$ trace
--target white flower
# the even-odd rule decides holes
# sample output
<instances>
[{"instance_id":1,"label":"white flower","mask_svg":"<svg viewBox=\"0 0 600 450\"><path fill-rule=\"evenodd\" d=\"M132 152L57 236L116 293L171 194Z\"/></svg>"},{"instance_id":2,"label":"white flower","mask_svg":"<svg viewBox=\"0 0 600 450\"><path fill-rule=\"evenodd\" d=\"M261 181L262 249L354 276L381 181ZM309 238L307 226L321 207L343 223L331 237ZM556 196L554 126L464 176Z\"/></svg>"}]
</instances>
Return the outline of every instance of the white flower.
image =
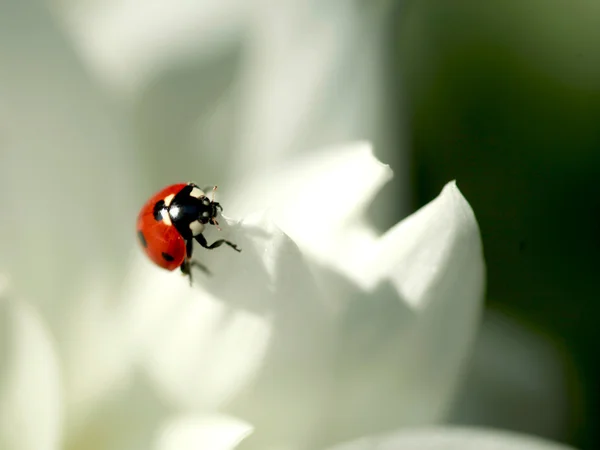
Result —
<instances>
[{"instance_id":1,"label":"white flower","mask_svg":"<svg viewBox=\"0 0 600 450\"><path fill-rule=\"evenodd\" d=\"M395 177L379 197L372 211L373 219L383 229L410 212L407 157L398 128L404 124L398 114L402 73L395 72L397 55L391 43L398 38L398 25L403 19L393 12L396 7L405 7L405 2L382 0L329 0L325 8L321 0L122 0L81 1L55 2L82 58L116 100L134 111L137 128L143 131L136 138L144 148L143 172L154 181L144 193L175 180L188 179L202 182L216 180L231 193L231 184L254 171L274 172L284 160L304 152L317 152L333 143L364 139L373 142L377 157L394 167ZM476 349L475 359L459 413L453 419L469 424L491 424L524 430L549 437L558 437L566 425L564 405L568 390L562 375L565 362L548 344L544 350L531 342L537 341L517 326L494 328L493 320L482 323L486 329ZM545 410L533 420L522 420L531 415L511 404L498 408L497 385L511 394L502 397L505 403L525 395L532 411ZM519 340L525 356L520 364L506 364L507 356L515 363L516 353L508 346L508 355L501 354L502 340ZM517 365L523 374L540 374L534 391L526 387L531 380L517 380L511 374ZM481 363L487 364L493 358L492 364L509 373L494 372L498 383L492 383Z\"/></svg>"},{"instance_id":2,"label":"white flower","mask_svg":"<svg viewBox=\"0 0 600 450\"><path fill-rule=\"evenodd\" d=\"M292 194L281 193L274 181L272 198L262 197L271 214L247 215L254 220L231 227L229 232L245 250L241 255L222 251L202 255L216 275L191 289L185 280L156 268L139 256L127 288L111 300L109 286L88 284L87 295L78 296L82 304L65 307L56 343L30 306L17 306L17 315L27 316L11 335L16 347L9 371L56 374L42 380L13 376L20 384L8 383L7 411L22 411L23 429L43 425L53 441L62 439L77 449L100 429L109 428L97 448L116 448L131 439L143 446L165 420L174 421L173 432L158 433L159 447L219 434L212 415L217 410L244 420L236 426L226 419L227 430L234 429L232 443L247 435L250 423L255 432L238 448L309 448L401 425L430 423L442 417L458 377L461 365L474 333L483 287L483 264L477 226L469 206L452 183L438 199L378 239L374 236L360 215L390 170L376 162L367 146L359 145L322 155L328 161L312 161L283 173ZM357 252L345 252L348 273L344 273L342 260L329 260L307 241L302 229L294 229L293 215L314 205L318 224L320 201L334 202L329 208L336 211L322 231L334 248L357 244ZM134 362L140 359L158 389L158 399L133 372ZM22 398L18 395L33 381L44 395ZM367 276L351 273L357 266L352 258L365 258ZM53 412L50 425L44 411L60 411L67 416L63 424ZM303 192L293 183L307 180L313 185ZM6 412L3 430L11 430L12 416ZM168 420L169 410L183 413L183 418ZM277 225L297 237L298 247ZM370 244L360 241L371 239L372 255L363 251ZM119 423L126 420L127 426L119 435ZM351 195L356 201L347 201L339 192ZM247 200L255 198L253 188L249 188ZM18 342L29 342L26 351ZM304 232L315 236L309 225ZM42 418L32 412L42 410Z\"/></svg>"},{"instance_id":3,"label":"white flower","mask_svg":"<svg viewBox=\"0 0 600 450\"><path fill-rule=\"evenodd\" d=\"M146 194L144 161L136 161L127 114L113 107L89 78L55 24L38 4L11 0L0 15L0 98L0 137L2 149L0 210L7 212L0 224L0 270L11 287L1 297L0 443L4 449L138 449L205 448L306 449L406 425L428 424L442 419L451 399L475 331L483 293L484 269L478 228L470 206L451 182L437 199L381 236L372 229L364 210L392 172L374 158L369 145L360 143L317 152L300 160L283 158L264 165L266 173L240 175L238 188L231 183L223 190L226 213L237 219L221 235L230 236L244 249L241 255L223 249L198 254L215 275L208 279L196 273L196 289L190 289L185 279L152 266L134 246L134 217ZM192 172L194 163L170 166Z\"/></svg>"},{"instance_id":4,"label":"white flower","mask_svg":"<svg viewBox=\"0 0 600 450\"><path fill-rule=\"evenodd\" d=\"M176 409L203 411L219 410L244 419L256 428L246 448L265 448L292 443L307 448L402 425L425 424L440 420L449 404L476 327L483 290L483 262L477 226L472 211L453 183L448 185L438 199L378 238L363 214L378 189L390 176L389 169L375 160L367 144L331 149L282 169L267 182L247 183L238 198L230 198L233 211L246 219L220 235L228 236L244 249L240 255L225 250L202 255L202 259L216 274L193 289L173 281L173 275L151 266L141 255L126 298L133 299L131 315L137 318L139 345L144 348L145 365L163 397ZM266 213L251 210L266 207Z\"/></svg>"},{"instance_id":5,"label":"white flower","mask_svg":"<svg viewBox=\"0 0 600 450\"><path fill-rule=\"evenodd\" d=\"M364 145L342 149L281 175L297 187L281 201L279 181L270 182L272 198L261 192L264 188L248 179L244 185L247 198L231 196L232 212L256 204L256 209L272 207L274 221L300 244L301 250L265 217L256 231L244 223L235 230L245 251L240 255L220 251L203 255L216 274L206 285L209 292L191 291L183 279L152 267L136 251L138 268L121 289L133 238L137 171L131 161L127 135L114 124L119 118L107 107L48 22L38 19L35 40L2 23L3 45L9 42L21 51L2 51L5 73L0 89L10 108L1 109L4 142L2 182L2 210L11 212L2 223L1 269L9 275L14 294L9 303L24 320L11 320L16 329L8 329L10 342L29 342L26 352L16 343L2 369L6 411L24 411L20 415L3 414L2 431L11 444L28 430L46 429L29 448L47 448L65 443L66 448L85 448L91 438L98 448L148 448L174 405L204 424L218 406L254 426L256 443L281 441L300 447L306 440L327 442L399 424L429 422L440 417L448 401L473 330L482 295L483 267L477 227L470 209L455 187L449 186L441 198L376 242L359 214L389 174ZM336 258L344 241L363 246L372 238L378 265L365 267L365 276L359 276L354 262L345 269ZM304 236L289 221L292 202L303 208L313 198ZM42 87L29 74L29 65L48 56L64 64L47 66ZM28 22L29 6L11 2L11 20ZM20 383L34 384L44 390L31 401ZM306 238L311 236L333 246L323 253ZM373 401L382 405L381 414L364 414ZM44 371L50 375L42 380L9 374L27 372L33 377ZM138 368L140 361L154 383L148 386ZM327 432L319 427L325 418L335 418ZM155 315L157 307L173 313ZM441 316L449 328L438 327ZM15 419L26 425L13 427Z\"/></svg>"}]
</instances>

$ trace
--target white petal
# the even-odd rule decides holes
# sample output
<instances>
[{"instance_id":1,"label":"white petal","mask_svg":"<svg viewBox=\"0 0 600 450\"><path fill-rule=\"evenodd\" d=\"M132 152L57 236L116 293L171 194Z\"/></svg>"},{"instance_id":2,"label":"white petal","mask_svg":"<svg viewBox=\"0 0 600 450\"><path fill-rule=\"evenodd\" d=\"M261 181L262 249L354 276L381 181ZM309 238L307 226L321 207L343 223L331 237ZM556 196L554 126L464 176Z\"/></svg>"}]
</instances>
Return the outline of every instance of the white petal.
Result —
<instances>
[{"instance_id":1,"label":"white petal","mask_svg":"<svg viewBox=\"0 0 600 450\"><path fill-rule=\"evenodd\" d=\"M362 216L379 190L393 176L389 167L377 161L373 154L371 144L364 142L357 142L321 150L318 154L292 159L277 169L262 173L254 173L243 179L230 191L236 195L228 195L224 201L228 212L234 216L243 217L257 210L268 210L281 228L307 253L321 263L332 266L352 277L360 275L367 265L364 260L365 252L371 253L376 237L374 231L367 226Z\"/></svg>"},{"instance_id":2,"label":"white petal","mask_svg":"<svg viewBox=\"0 0 600 450\"><path fill-rule=\"evenodd\" d=\"M93 408L80 408L86 416L70 421L63 448L81 450L147 450L152 448L156 433L163 421L173 413L157 397L143 376L133 378L127 385L120 385L118 389L106 393L94 403Z\"/></svg>"},{"instance_id":3,"label":"white petal","mask_svg":"<svg viewBox=\"0 0 600 450\"><path fill-rule=\"evenodd\" d=\"M445 186L440 196L398 224L382 236L377 243L368 277L379 281L389 277L398 291L412 307L421 308L439 298L461 298L478 300L482 297L485 277L482 248L478 225L471 207L452 181Z\"/></svg>"},{"instance_id":4,"label":"white petal","mask_svg":"<svg viewBox=\"0 0 600 450\"><path fill-rule=\"evenodd\" d=\"M131 297L131 315L137 317L136 341L145 357L145 363L151 377L167 400L179 407L190 408L194 407L213 408L223 403L243 387L259 368L270 336L268 324L259 316L248 310L235 310L198 286L190 288L188 281L177 273L165 272L149 265L147 261L140 258L134 268ZM202 282L203 273L194 273L196 283Z\"/></svg>"},{"instance_id":5,"label":"white petal","mask_svg":"<svg viewBox=\"0 0 600 450\"><path fill-rule=\"evenodd\" d=\"M186 280L180 278L168 280L160 276L166 285L171 285L174 296L145 297L147 302L164 301L172 304L167 318L156 331L154 345L148 350L147 363L151 375L169 400L181 407L191 407L214 408L228 401L253 378L261 366L271 334L268 324L259 316L247 311L235 311L209 294L200 295L184 292L173 285L174 281L189 290Z\"/></svg>"},{"instance_id":6,"label":"white petal","mask_svg":"<svg viewBox=\"0 0 600 450\"><path fill-rule=\"evenodd\" d=\"M196 257L214 273L209 279L199 271L195 273L195 287L191 289L179 274L162 272L142 260L132 283L139 286L135 279L142 280L145 286L131 296L139 306L134 308L144 324L140 332L140 341L148 341L146 365L151 376L165 397L178 406L203 410L219 408L251 421L262 434L275 434L307 440L307 432L318 423L318 409L333 379L331 371L332 347L331 307L321 296L299 252L292 242L265 218L257 218L253 223L247 222L232 228L231 238L244 250L238 254L225 247L209 252L198 249ZM214 234L207 240L214 241Z\"/></svg>"},{"instance_id":7,"label":"white petal","mask_svg":"<svg viewBox=\"0 0 600 450\"><path fill-rule=\"evenodd\" d=\"M0 448L10 450L50 450L62 448L61 442L63 415L61 395L61 385L59 365L51 338L36 310L23 302L8 298L3 289L4 279L0 279Z\"/></svg>"},{"instance_id":8,"label":"white petal","mask_svg":"<svg viewBox=\"0 0 600 450\"><path fill-rule=\"evenodd\" d=\"M451 428L426 429L401 431L393 434L365 438L349 443L338 445L327 450L403 450L407 449L414 450L566 450L573 449L569 447L530 436L496 430Z\"/></svg>"},{"instance_id":9,"label":"white petal","mask_svg":"<svg viewBox=\"0 0 600 450\"><path fill-rule=\"evenodd\" d=\"M60 317L62 327L58 335L64 360L64 367L66 388L65 399L68 406L68 424L70 428L86 427L96 410L105 407L104 402L110 403L127 389L132 380L134 365L137 361L132 342L131 331L135 324L122 306L124 299L115 295L104 277L96 275L79 280L76 284L80 291L75 291L75 297L79 300Z\"/></svg>"},{"instance_id":10,"label":"white petal","mask_svg":"<svg viewBox=\"0 0 600 450\"><path fill-rule=\"evenodd\" d=\"M367 292L351 294L351 287L340 282L327 288L346 296L337 322L340 332L336 366L338 373L344 373L332 391L330 419L322 425L328 430L325 443L351 436L357 436L402 426L429 424L443 418L454 395L475 336L483 298L484 266L477 224L468 205L452 183L446 188L439 198L402 222L377 242L376 247L389 240L381 251L390 252L374 260L383 276L378 284ZM439 229L443 223L449 232ZM408 271L412 277L406 277L402 271ZM324 283L332 283L323 277Z\"/></svg>"},{"instance_id":11,"label":"white petal","mask_svg":"<svg viewBox=\"0 0 600 450\"><path fill-rule=\"evenodd\" d=\"M389 97L396 90L396 85L388 86L386 74L390 69L387 47L390 37L389 31L397 29L395 15L389 13L395 2L330 1L325 9L319 0L284 0L276 2L262 0L254 2L252 28L246 44L247 52L241 74L242 118L238 147L239 157L232 161L236 174L243 174L311 150L318 150L333 143L361 139L371 140L382 154L392 155L399 167L406 166L394 138L397 134L399 121L392 119L395 111L391 111Z\"/></svg>"},{"instance_id":12,"label":"white petal","mask_svg":"<svg viewBox=\"0 0 600 450\"><path fill-rule=\"evenodd\" d=\"M133 185L138 175L132 160L132 152L121 128L122 118L107 102L104 94L93 85L52 18L43 2L23 2L19 0L3 2L0 18L0 64L3 68L0 85L0 136L2 148L0 160L0 209L6 213L0 224L0 264L10 273L17 290L33 303L45 299L53 310L68 297L66 287L92 264L103 266L109 261L112 270L119 274L124 253L131 241L131 214L138 207L133 202Z\"/></svg>"},{"instance_id":13,"label":"white petal","mask_svg":"<svg viewBox=\"0 0 600 450\"><path fill-rule=\"evenodd\" d=\"M337 309L334 321L338 345L335 354L335 373L344 373L331 389L324 415L325 441L412 424L425 424L442 418L453 396L476 331L483 295L485 278L483 257L478 226L470 207L453 182L449 183L438 198L379 237L363 215L378 190L391 175L390 169L375 160L367 143L322 152L246 183L242 195L226 203L232 213L242 215L257 204L269 210L277 223L303 250L321 264L320 287L328 292Z\"/></svg>"},{"instance_id":14,"label":"white petal","mask_svg":"<svg viewBox=\"0 0 600 450\"><path fill-rule=\"evenodd\" d=\"M413 307L422 302L427 287L431 285L441 269L445 269L450 258L465 257L467 264L473 263L466 273L472 277L476 285L481 285L483 265L478 227L471 208L453 184L449 184L439 198L379 238L364 215L379 190L392 176L391 169L376 160L368 143L356 143L324 150L319 154L289 162L272 174L262 173L241 181L234 191L240 194L225 201L229 212L240 217L257 208L271 210L275 221L304 251L320 262L356 281L365 289L372 289L378 283L391 276L395 285Z\"/></svg>"},{"instance_id":15,"label":"white petal","mask_svg":"<svg viewBox=\"0 0 600 450\"><path fill-rule=\"evenodd\" d=\"M76 3L68 6L65 12L72 35L82 54L91 66L111 87L125 91L138 89L162 71L181 60L213 56L240 38L247 12L252 2L241 0L208 0L186 1L152 0L148 1L130 0L109 0L100 4L93 2Z\"/></svg>"},{"instance_id":16,"label":"white petal","mask_svg":"<svg viewBox=\"0 0 600 450\"><path fill-rule=\"evenodd\" d=\"M359 143L333 149L283 165L281 169L242 180L239 187L240 195L224 201L230 213L242 217L254 208L266 208L281 228L309 255L320 264L319 286L326 291L334 309L333 330L338 345L334 354L334 373L344 373L331 388L322 408L323 443L410 424L424 424L441 419L449 406L475 333L481 307L485 277L479 230L471 208L452 182L446 187L440 197L381 236L377 235L363 216L378 190L391 176L390 170L374 158L369 145Z\"/></svg>"},{"instance_id":17,"label":"white petal","mask_svg":"<svg viewBox=\"0 0 600 450\"><path fill-rule=\"evenodd\" d=\"M225 416L182 416L171 420L163 426L154 450L229 450L233 449L252 432L252 427L248 424L236 419Z\"/></svg>"}]
</instances>

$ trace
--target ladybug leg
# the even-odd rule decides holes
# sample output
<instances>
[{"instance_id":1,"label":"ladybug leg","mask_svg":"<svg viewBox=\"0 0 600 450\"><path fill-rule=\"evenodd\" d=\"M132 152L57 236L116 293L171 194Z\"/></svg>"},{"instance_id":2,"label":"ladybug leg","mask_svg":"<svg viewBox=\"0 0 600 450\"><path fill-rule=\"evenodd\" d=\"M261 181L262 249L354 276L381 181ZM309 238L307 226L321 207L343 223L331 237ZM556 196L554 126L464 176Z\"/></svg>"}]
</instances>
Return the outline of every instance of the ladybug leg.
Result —
<instances>
[{"instance_id":1,"label":"ladybug leg","mask_svg":"<svg viewBox=\"0 0 600 450\"><path fill-rule=\"evenodd\" d=\"M210 274L209 270L203 265L197 261L191 259L193 248L193 242L190 238L186 243L186 257L184 261L180 267L181 272L185 275L189 277L190 285L192 287L192 276L191 269L194 267L198 268L207 274Z\"/></svg>"},{"instance_id":2,"label":"ladybug leg","mask_svg":"<svg viewBox=\"0 0 600 450\"><path fill-rule=\"evenodd\" d=\"M186 276L188 276L190 282L190 286L192 286L192 273L191 269L195 267L199 269L205 273L205 274L210 275L210 271L203 265L197 261L187 259L189 260L184 261L180 267L181 272Z\"/></svg>"},{"instance_id":3,"label":"ladybug leg","mask_svg":"<svg viewBox=\"0 0 600 450\"><path fill-rule=\"evenodd\" d=\"M206 239L202 234L199 234L194 237L199 244L204 248L209 249L214 249L221 246L222 244L226 244L235 250L241 253L241 249L235 244L225 239L221 239L216 241L209 246Z\"/></svg>"},{"instance_id":4,"label":"ladybug leg","mask_svg":"<svg viewBox=\"0 0 600 450\"><path fill-rule=\"evenodd\" d=\"M192 281L191 266L190 261L186 259L182 264L180 267L180 269L183 275L188 276L190 284L191 287L192 285Z\"/></svg>"}]
</instances>

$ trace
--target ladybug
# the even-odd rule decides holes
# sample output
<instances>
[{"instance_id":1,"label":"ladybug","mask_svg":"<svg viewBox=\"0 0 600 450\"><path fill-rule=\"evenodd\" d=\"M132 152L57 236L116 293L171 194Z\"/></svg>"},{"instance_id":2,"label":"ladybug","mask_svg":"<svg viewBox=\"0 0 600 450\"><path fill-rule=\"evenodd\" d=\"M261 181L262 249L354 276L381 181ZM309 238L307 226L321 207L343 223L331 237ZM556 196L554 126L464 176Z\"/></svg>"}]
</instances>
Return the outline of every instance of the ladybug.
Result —
<instances>
[{"instance_id":1,"label":"ladybug","mask_svg":"<svg viewBox=\"0 0 600 450\"><path fill-rule=\"evenodd\" d=\"M209 199L203 190L193 183L181 183L168 186L157 193L148 200L140 210L137 220L137 236L140 243L147 256L156 264L164 269L172 271L179 267L182 273L190 278L190 286L192 282L191 268L196 266L208 274L206 267L196 261L192 261L193 240L197 241L201 246L207 249L215 249L225 243L236 251L242 251L233 243L224 239L218 240L209 245L202 233L207 224L212 224L220 230L216 218L218 211L222 211L221 205L214 201L214 192L217 187L213 187L213 199Z\"/></svg>"}]
</instances>

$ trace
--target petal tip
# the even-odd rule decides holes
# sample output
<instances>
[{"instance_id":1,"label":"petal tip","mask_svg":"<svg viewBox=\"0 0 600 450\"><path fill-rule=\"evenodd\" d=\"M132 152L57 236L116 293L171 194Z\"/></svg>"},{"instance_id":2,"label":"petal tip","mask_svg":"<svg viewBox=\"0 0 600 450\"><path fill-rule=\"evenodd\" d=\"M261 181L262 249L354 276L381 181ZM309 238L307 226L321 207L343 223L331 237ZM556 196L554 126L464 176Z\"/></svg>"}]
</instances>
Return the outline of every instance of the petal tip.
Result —
<instances>
[{"instance_id":1,"label":"petal tip","mask_svg":"<svg viewBox=\"0 0 600 450\"><path fill-rule=\"evenodd\" d=\"M360 140L348 143L341 147L342 148L352 149L358 157L364 158L367 163L372 163L381 169L385 176L385 181L387 181L393 177L393 171L389 164L382 162L376 154L372 142L367 140ZM352 152L349 152L350 157Z\"/></svg>"},{"instance_id":2,"label":"petal tip","mask_svg":"<svg viewBox=\"0 0 600 450\"><path fill-rule=\"evenodd\" d=\"M356 144L361 146L363 151L368 155L368 157L384 171L386 177L386 181L393 177L393 170L390 165L381 161L375 153L373 144L369 141L360 141Z\"/></svg>"},{"instance_id":3,"label":"petal tip","mask_svg":"<svg viewBox=\"0 0 600 450\"><path fill-rule=\"evenodd\" d=\"M446 184L442 190L440 197L447 199L456 211L461 214L463 219L465 219L465 223L472 225L479 231L479 226L473 209L472 207L459 188L458 188L456 180L451 180Z\"/></svg>"}]
</instances>

